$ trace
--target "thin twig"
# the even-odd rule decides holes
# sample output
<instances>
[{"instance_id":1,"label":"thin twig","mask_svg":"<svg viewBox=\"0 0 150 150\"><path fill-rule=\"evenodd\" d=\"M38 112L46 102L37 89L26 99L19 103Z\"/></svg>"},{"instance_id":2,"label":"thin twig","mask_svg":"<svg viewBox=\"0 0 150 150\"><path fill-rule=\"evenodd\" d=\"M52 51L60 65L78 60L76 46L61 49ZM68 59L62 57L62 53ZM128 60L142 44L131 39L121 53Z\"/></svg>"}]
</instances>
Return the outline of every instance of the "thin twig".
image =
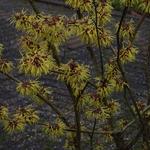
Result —
<instances>
[{"instance_id":1,"label":"thin twig","mask_svg":"<svg viewBox=\"0 0 150 150\"><path fill-rule=\"evenodd\" d=\"M95 13L95 25L97 37L98 47L100 57L101 69L101 74L103 79L104 77L104 67L103 54L100 43L99 38L99 33L98 24L98 20L97 7L97 2L96 4L95 0L93 0L94 9Z\"/></svg>"},{"instance_id":2,"label":"thin twig","mask_svg":"<svg viewBox=\"0 0 150 150\"><path fill-rule=\"evenodd\" d=\"M122 132L126 132L124 131L127 130L132 124L133 126L133 122L134 124L136 120L137 122L137 118L135 119L130 122L123 128ZM148 105L141 113L141 115L143 115L148 111L150 110L150 105Z\"/></svg>"},{"instance_id":3,"label":"thin twig","mask_svg":"<svg viewBox=\"0 0 150 150\"><path fill-rule=\"evenodd\" d=\"M144 125L140 112L138 108L135 100L131 90L128 85L129 85L127 80L126 77L125 73L122 66L120 58L120 51L122 47L122 45L120 41L120 33L121 27L123 23L128 10L128 7L125 7L123 11L121 19L119 25L116 35L117 37L117 51L118 49L117 56L117 61L118 67L120 71L123 78L123 79L126 83L124 86L124 88L126 88L129 94L134 106L136 111L139 118L139 120L142 126L144 127Z\"/></svg>"},{"instance_id":4,"label":"thin twig","mask_svg":"<svg viewBox=\"0 0 150 150\"><path fill-rule=\"evenodd\" d=\"M97 119L94 119L94 122L91 134L90 135L90 149L93 150L93 140L95 132L96 125L97 123Z\"/></svg>"}]
</instances>

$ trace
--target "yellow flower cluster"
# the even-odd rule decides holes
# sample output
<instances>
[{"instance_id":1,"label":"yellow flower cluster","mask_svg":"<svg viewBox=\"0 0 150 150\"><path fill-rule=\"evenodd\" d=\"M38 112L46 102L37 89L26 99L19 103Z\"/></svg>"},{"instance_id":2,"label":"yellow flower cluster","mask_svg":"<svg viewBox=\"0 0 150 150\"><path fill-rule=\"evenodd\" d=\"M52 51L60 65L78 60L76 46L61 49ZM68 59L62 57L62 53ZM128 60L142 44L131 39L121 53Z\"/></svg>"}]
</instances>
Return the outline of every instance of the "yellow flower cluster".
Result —
<instances>
[{"instance_id":1,"label":"yellow flower cluster","mask_svg":"<svg viewBox=\"0 0 150 150\"><path fill-rule=\"evenodd\" d=\"M77 23L75 27L75 34L80 37L81 41L82 41L87 44L96 45L97 47L98 43L98 39L99 39L100 45L104 47L105 47L109 46L112 42L112 37L110 31L103 27L99 27L98 30L98 38L97 36L97 32L95 26L95 25L92 19L90 19L84 18L83 21Z\"/></svg>"},{"instance_id":2,"label":"yellow flower cluster","mask_svg":"<svg viewBox=\"0 0 150 150\"><path fill-rule=\"evenodd\" d=\"M29 15L25 12L24 11L20 13L16 13L16 15L12 18L12 22L16 24L15 25L17 29L25 31L30 37L33 41L38 39L42 40L41 41L46 39L51 45L55 46L58 51L59 46L67 39L69 35L68 30L66 27L66 21L65 23L66 17L60 16L48 16L42 15L38 16L34 15Z\"/></svg>"},{"instance_id":3,"label":"yellow flower cluster","mask_svg":"<svg viewBox=\"0 0 150 150\"><path fill-rule=\"evenodd\" d=\"M10 73L12 71L13 67L13 63L12 62L7 60L7 59L2 58L2 53L4 48L2 44L0 44L0 71L4 73Z\"/></svg>"},{"instance_id":4,"label":"yellow flower cluster","mask_svg":"<svg viewBox=\"0 0 150 150\"><path fill-rule=\"evenodd\" d=\"M138 52L137 48L134 47L129 44L127 47L123 47L120 52L120 59L122 63L124 63L131 62L135 60L136 55Z\"/></svg>"},{"instance_id":5,"label":"yellow flower cluster","mask_svg":"<svg viewBox=\"0 0 150 150\"><path fill-rule=\"evenodd\" d=\"M92 0L65 0L66 4L67 4L73 8L78 9L82 10L80 11L85 11L90 12L92 9Z\"/></svg>"},{"instance_id":6,"label":"yellow flower cluster","mask_svg":"<svg viewBox=\"0 0 150 150\"><path fill-rule=\"evenodd\" d=\"M15 131L20 131L24 130L25 126L25 123L24 123L22 118L12 118L14 119L10 119L3 121L4 129L6 132L11 133Z\"/></svg>"},{"instance_id":7,"label":"yellow flower cluster","mask_svg":"<svg viewBox=\"0 0 150 150\"><path fill-rule=\"evenodd\" d=\"M124 22L121 27L120 32L120 37L127 39L129 39L133 37L135 30L135 26L132 20L128 22ZM119 24L116 25L117 31L118 29Z\"/></svg>"},{"instance_id":8,"label":"yellow flower cluster","mask_svg":"<svg viewBox=\"0 0 150 150\"><path fill-rule=\"evenodd\" d=\"M25 81L18 83L16 89L21 95L26 96L30 96L31 99L36 103L40 105L44 104L43 103L43 102L39 96L36 95L38 94L42 96L42 97L46 99L51 97L52 90L50 88L42 86L39 81L35 80L28 80L30 81Z\"/></svg>"},{"instance_id":9,"label":"yellow flower cluster","mask_svg":"<svg viewBox=\"0 0 150 150\"><path fill-rule=\"evenodd\" d=\"M8 117L8 108L4 107L6 106L1 106L0 111L1 118L3 126L4 126L4 130L6 130L6 132L11 133L16 131L20 131L24 130L25 126L28 124L30 125L36 123L39 119L39 118L36 111L32 108L29 106L28 106L21 108L17 109L17 111L12 116Z\"/></svg>"},{"instance_id":10,"label":"yellow flower cluster","mask_svg":"<svg viewBox=\"0 0 150 150\"><path fill-rule=\"evenodd\" d=\"M64 148L68 150L75 150L75 135L76 137L75 133L70 133L72 132L68 133L67 132L66 136Z\"/></svg>"},{"instance_id":11,"label":"yellow flower cluster","mask_svg":"<svg viewBox=\"0 0 150 150\"><path fill-rule=\"evenodd\" d=\"M112 8L111 4L109 0L105 1L103 1L102 3L102 1L97 3L97 9L96 7L97 11L97 17L98 25L104 25L110 21L111 14L112 10ZM95 11L93 8L92 11L91 18L94 19L95 19Z\"/></svg>"},{"instance_id":12,"label":"yellow flower cluster","mask_svg":"<svg viewBox=\"0 0 150 150\"><path fill-rule=\"evenodd\" d=\"M99 120L104 121L109 118L110 118L109 109L107 107L103 106L99 106L98 108L98 106L94 108L92 107L86 110L85 115L90 119L91 119L95 118Z\"/></svg>"},{"instance_id":13,"label":"yellow flower cluster","mask_svg":"<svg viewBox=\"0 0 150 150\"><path fill-rule=\"evenodd\" d=\"M26 53L25 56L24 55L20 61L19 68L20 72L34 76L39 77L44 74L48 74L54 67L55 66L54 61L51 55L50 56L47 52L43 51L33 51L35 52Z\"/></svg>"},{"instance_id":14,"label":"yellow flower cluster","mask_svg":"<svg viewBox=\"0 0 150 150\"><path fill-rule=\"evenodd\" d=\"M109 118L117 112L118 112L120 107L119 103L115 100L109 100L105 105L105 99L104 99L100 96L98 92L97 93L85 94L84 94L80 100L84 109L85 114L89 119L96 118L100 120L104 121Z\"/></svg>"},{"instance_id":15,"label":"yellow flower cluster","mask_svg":"<svg viewBox=\"0 0 150 150\"><path fill-rule=\"evenodd\" d=\"M0 71L4 73L8 73L12 71L13 67L13 66L12 62L8 61L8 60L0 58Z\"/></svg>"},{"instance_id":16,"label":"yellow flower cluster","mask_svg":"<svg viewBox=\"0 0 150 150\"><path fill-rule=\"evenodd\" d=\"M16 89L21 95L28 96L36 95L39 91L40 87L40 83L38 81L34 81L31 80L27 81L21 82L17 84L17 88Z\"/></svg>"},{"instance_id":17,"label":"yellow flower cluster","mask_svg":"<svg viewBox=\"0 0 150 150\"><path fill-rule=\"evenodd\" d=\"M5 106L1 105L0 108L0 120L4 120L8 118L8 108Z\"/></svg>"},{"instance_id":18,"label":"yellow flower cluster","mask_svg":"<svg viewBox=\"0 0 150 150\"><path fill-rule=\"evenodd\" d=\"M31 36L27 35L26 36L22 36L20 42L22 50L21 52L24 53L29 52L33 52L38 50L39 51L49 51L48 44L49 43L45 40L46 41L42 40L42 41L38 39L37 40L33 40L33 38Z\"/></svg>"},{"instance_id":19,"label":"yellow flower cluster","mask_svg":"<svg viewBox=\"0 0 150 150\"><path fill-rule=\"evenodd\" d=\"M94 93L87 93L83 95L82 96L80 100L81 105L85 106L88 105L98 106L102 101L102 97L96 92L92 92Z\"/></svg>"},{"instance_id":20,"label":"yellow flower cluster","mask_svg":"<svg viewBox=\"0 0 150 150\"><path fill-rule=\"evenodd\" d=\"M28 107L20 108L17 110L15 115L14 115L16 119L21 118L25 121L24 122L30 125L36 123L37 123L37 122L39 119L37 111L36 111L32 108L30 106L26 106Z\"/></svg>"},{"instance_id":21,"label":"yellow flower cluster","mask_svg":"<svg viewBox=\"0 0 150 150\"><path fill-rule=\"evenodd\" d=\"M112 81L106 78L103 79L99 80L97 84L98 89L97 90L98 94L103 98L108 96L112 91L113 90L113 86L111 82Z\"/></svg>"},{"instance_id":22,"label":"yellow flower cluster","mask_svg":"<svg viewBox=\"0 0 150 150\"><path fill-rule=\"evenodd\" d=\"M64 134L65 125L64 124L60 119L56 119L52 124L50 123L46 123L43 127L43 131L48 135L53 138L57 138L63 136Z\"/></svg>"},{"instance_id":23,"label":"yellow flower cluster","mask_svg":"<svg viewBox=\"0 0 150 150\"><path fill-rule=\"evenodd\" d=\"M95 46L107 47L111 45L113 38L110 31L106 28L107 24L110 20L112 8L110 0L69 0L65 0L66 3L82 13L82 18L78 19L75 17L70 18L63 16L56 16L40 14L38 15L29 15L25 12L17 13L13 18L13 22L18 30L25 31L26 35L23 36L20 41L21 45L21 57L19 65L19 70L27 75L30 75L34 77L41 77L42 75L46 75L52 72L58 73L57 79L67 83L68 86L71 87L72 93L75 98L80 98L79 101L80 107L85 116L85 119L90 120L97 119L101 121L105 121L118 112L119 112L120 108L119 102L108 97L114 92L121 91L126 83L122 80L116 59L115 57L103 67L105 67L104 77L97 79L93 79L94 84L94 88L88 91L88 87L82 94L81 92L89 82L90 76L89 68L86 65L80 64L72 60L65 64L61 64L61 62L56 63L57 59L56 58L60 51L60 46L71 36L78 36L84 44ZM0 108L0 119L4 119L4 129L9 132L17 130L23 130L26 124L33 124L38 122L39 118L37 112L30 107L20 108L17 110L12 119L8 118L8 109L2 105ZM17 91L24 96L29 96L38 103L42 103L38 94L45 98L49 98L51 90L43 86L36 80L29 80L17 84ZM53 138L57 138L64 136L65 126L63 122L59 119L57 119L52 123L42 124L44 132ZM119 58L123 64L134 60L137 53L137 49L129 44L124 44L120 51L120 55ZM124 43L134 36L135 31L133 21L128 22L123 22L120 32L120 36ZM65 147L73 150L75 145L76 133L67 133L66 142ZM2 63L5 61L0 59L0 70L7 74L12 68L11 64ZM139 8L146 12L149 12L149 1L136 0L139 4ZM133 6L133 3L129 0L123 0L122 3L127 6ZM106 132L107 137L111 138L111 134ZM0 54L3 48L0 44ZM143 1L143 5L139 3ZM107 128L106 131L111 129ZM95 15L96 11L98 15Z\"/></svg>"},{"instance_id":24,"label":"yellow flower cluster","mask_svg":"<svg viewBox=\"0 0 150 150\"><path fill-rule=\"evenodd\" d=\"M88 66L82 65L81 65L72 60L70 61L66 64L61 64L63 65L59 68L62 73L63 71L63 73L58 75L58 79L66 82L70 85L73 90L75 96L78 96L81 90L82 90L86 83L89 79L90 75L89 76L89 71L87 67Z\"/></svg>"},{"instance_id":25,"label":"yellow flower cluster","mask_svg":"<svg viewBox=\"0 0 150 150\"><path fill-rule=\"evenodd\" d=\"M150 13L150 1L148 0L120 0L120 3L126 6L134 7L138 9L143 11L145 13Z\"/></svg>"},{"instance_id":26,"label":"yellow flower cluster","mask_svg":"<svg viewBox=\"0 0 150 150\"><path fill-rule=\"evenodd\" d=\"M134 2L137 2L137 0L120 0L120 3L126 6L132 6L136 3Z\"/></svg>"},{"instance_id":27,"label":"yellow flower cluster","mask_svg":"<svg viewBox=\"0 0 150 150\"><path fill-rule=\"evenodd\" d=\"M150 13L150 1L148 0L138 0L138 5L139 9L143 10L142 11L146 13Z\"/></svg>"}]
</instances>

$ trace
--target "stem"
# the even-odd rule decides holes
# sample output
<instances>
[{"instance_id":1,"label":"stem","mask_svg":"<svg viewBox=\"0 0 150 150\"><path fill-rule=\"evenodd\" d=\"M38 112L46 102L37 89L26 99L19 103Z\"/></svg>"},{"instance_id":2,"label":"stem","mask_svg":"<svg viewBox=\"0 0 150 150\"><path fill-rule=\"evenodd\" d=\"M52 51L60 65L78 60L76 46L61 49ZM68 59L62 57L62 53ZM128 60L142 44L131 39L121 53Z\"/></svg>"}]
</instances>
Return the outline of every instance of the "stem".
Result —
<instances>
[{"instance_id":1,"label":"stem","mask_svg":"<svg viewBox=\"0 0 150 150\"><path fill-rule=\"evenodd\" d=\"M0 73L6 76L13 81L17 82L15 83L20 83L21 81L14 77L9 74L5 73L1 71L0 72Z\"/></svg>"},{"instance_id":2,"label":"stem","mask_svg":"<svg viewBox=\"0 0 150 150\"><path fill-rule=\"evenodd\" d=\"M81 131L80 118L80 112L79 107L74 106L75 115L76 129L77 127L76 132L76 145L75 143L76 150L81 150Z\"/></svg>"},{"instance_id":3,"label":"stem","mask_svg":"<svg viewBox=\"0 0 150 150\"><path fill-rule=\"evenodd\" d=\"M77 131L76 129L76 139L75 144L76 150L81 150L81 134L80 129L81 131L80 120L80 110L78 106L78 98L77 100L73 94L72 88L71 88L69 84L65 83L66 86L70 94L74 104L73 103L74 107L75 119L76 127ZM60 62L59 58L55 49L53 51L53 57L56 61L57 65L60 66ZM80 99L80 96L79 97Z\"/></svg>"},{"instance_id":4,"label":"stem","mask_svg":"<svg viewBox=\"0 0 150 150\"><path fill-rule=\"evenodd\" d=\"M96 75L97 75L101 74L99 72L99 68L98 70L99 66L98 68L98 63L93 50L92 47L88 46L87 45L87 49L89 53L93 63L96 73Z\"/></svg>"},{"instance_id":5,"label":"stem","mask_svg":"<svg viewBox=\"0 0 150 150\"><path fill-rule=\"evenodd\" d=\"M80 114L80 107L78 107L78 99L74 96L71 88L69 84L67 87L68 87L69 92L71 95L73 102L75 116L74 120L75 120L76 127L76 131L75 146L76 150L81 150L81 130L80 117L81 117Z\"/></svg>"},{"instance_id":6,"label":"stem","mask_svg":"<svg viewBox=\"0 0 150 150\"><path fill-rule=\"evenodd\" d=\"M123 128L122 132L126 132L124 131L127 130L136 120L137 122L137 118L135 119L130 122ZM148 111L150 110L150 105L146 107L141 113L143 115Z\"/></svg>"},{"instance_id":7,"label":"stem","mask_svg":"<svg viewBox=\"0 0 150 150\"><path fill-rule=\"evenodd\" d=\"M132 116L136 118L136 115L129 102L127 98L127 95L126 88L124 88L124 98L127 106L130 111L130 112L132 115Z\"/></svg>"},{"instance_id":8,"label":"stem","mask_svg":"<svg viewBox=\"0 0 150 150\"><path fill-rule=\"evenodd\" d=\"M99 75L99 68L98 70L99 66L98 68L98 63L95 55L93 50L91 46L87 46L87 49L89 53L93 63L96 73L96 75ZM83 16L81 12L79 8L77 11L77 13L78 19L82 19L83 17Z\"/></svg>"},{"instance_id":9,"label":"stem","mask_svg":"<svg viewBox=\"0 0 150 150\"><path fill-rule=\"evenodd\" d=\"M135 100L131 90L128 85L129 85L127 80L126 77L125 73L122 66L120 58L120 51L122 47L122 40L120 40L120 33L121 27L123 23L128 10L128 7L125 7L123 11L121 19L119 25L116 36L117 36L117 51L118 49L117 56L117 61L118 67L122 76L123 80L127 83L124 85L124 87L128 92L132 101L133 104L135 108L135 110L138 116L140 124L141 124L141 128L144 130L143 133L144 135L145 128L142 116L141 115ZM146 142L148 146L148 141L146 141Z\"/></svg>"},{"instance_id":10,"label":"stem","mask_svg":"<svg viewBox=\"0 0 150 150\"><path fill-rule=\"evenodd\" d=\"M69 127L70 126L68 122L61 112L57 109L57 107L50 102L41 95L39 94L36 95L42 100L49 106L53 109L53 110L65 124Z\"/></svg>"},{"instance_id":11,"label":"stem","mask_svg":"<svg viewBox=\"0 0 150 150\"><path fill-rule=\"evenodd\" d=\"M83 16L80 10L81 9L77 9L76 14L77 12L78 19L82 19Z\"/></svg>"}]
</instances>

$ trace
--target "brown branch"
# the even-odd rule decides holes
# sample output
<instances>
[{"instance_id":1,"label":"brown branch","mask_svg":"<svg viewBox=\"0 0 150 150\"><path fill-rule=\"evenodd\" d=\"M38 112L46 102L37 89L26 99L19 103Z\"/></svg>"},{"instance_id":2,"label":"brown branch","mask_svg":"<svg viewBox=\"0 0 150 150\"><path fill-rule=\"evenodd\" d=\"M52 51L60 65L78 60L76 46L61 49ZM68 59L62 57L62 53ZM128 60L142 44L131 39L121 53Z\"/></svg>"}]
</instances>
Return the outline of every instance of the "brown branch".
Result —
<instances>
[{"instance_id":1,"label":"brown branch","mask_svg":"<svg viewBox=\"0 0 150 150\"><path fill-rule=\"evenodd\" d=\"M97 6L97 2L96 4L95 0L93 0L94 9L95 13L95 25L97 37L98 47L100 60L101 66L101 74L103 79L104 77L104 67L103 54L100 43L99 38L99 34L98 23L98 19Z\"/></svg>"},{"instance_id":2,"label":"brown branch","mask_svg":"<svg viewBox=\"0 0 150 150\"><path fill-rule=\"evenodd\" d=\"M130 122L123 128L122 132L126 132L124 131L127 130L132 124L133 126L133 122L134 124L136 120L137 122L137 118L135 119ZM141 113L141 115L143 115L148 111L150 110L150 105L148 105Z\"/></svg>"},{"instance_id":3,"label":"brown branch","mask_svg":"<svg viewBox=\"0 0 150 150\"><path fill-rule=\"evenodd\" d=\"M129 94L131 99L136 111L140 122L143 127L144 127L144 125L140 112L138 108L135 100L131 90L128 85L129 85L127 80L126 77L125 73L122 66L120 58L120 51L122 47L122 45L120 39L120 33L121 27L123 23L127 13L128 9L128 7L125 7L123 11L121 19L119 25L116 35L117 37L117 51L118 49L117 56L117 61L118 67L120 71L123 78L123 79L126 83L124 86L124 88L126 88Z\"/></svg>"},{"instance_id":4,"label":"brown branch","mask_svg":"<svg viewBox=\"0 0 150 150\"><path fill-rule=\"evenodd\" d=\"M68 127L70 126L68 122L63 115L57 108L56 106L42 96L43 95L37 94L36 96L38 97L49 106L52 108L52 109L60 118ZM23 82L17 79L11 75L6 73L3 73L1 70L0 73L6 76L10 79L16 82L17 83Z\"/></svg>"},{"instance_id":5,"label":"brown branch","mask_svg":"<svg viewBox=\"0 0 150 150\"><path fill-rule=\"evenodd\" d=\"M90 138L90 150L93 150L93 140L95 132L97 121L98 120L94 119L94 122L91 134L89 134Z\"/></svg>"}]
</instances>

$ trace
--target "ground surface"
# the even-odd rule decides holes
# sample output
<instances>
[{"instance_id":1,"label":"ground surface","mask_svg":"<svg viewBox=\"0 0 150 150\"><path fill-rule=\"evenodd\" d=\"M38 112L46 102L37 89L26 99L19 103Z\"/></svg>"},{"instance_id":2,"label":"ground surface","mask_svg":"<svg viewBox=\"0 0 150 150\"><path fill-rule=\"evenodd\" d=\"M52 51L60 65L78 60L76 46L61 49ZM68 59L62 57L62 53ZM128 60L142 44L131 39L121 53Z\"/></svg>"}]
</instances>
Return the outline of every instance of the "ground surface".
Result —
<instances>
[{"instance_id":1,"label":"ground surface","mask_svg":"<svg viewBox=\"0 0 150 150\"><path fill-rule=\"evenodd\" d=\"M16 31L14 27L10 23L9 19L12 14L17 11L24 9L32 9L28 3L22 3L21 0L0 0L0 43L3 43L5 47L5 56L16 62L16 59L19 58L19 48L17 40L19 37L20 33ZM33 126L32 128L27 128L27 132L14 135L7 136L1 129L0 132L0 150L51 150L49 149L56 150L61 150L64 148L57 148L53 142L47 138L37 129L35 130ZM145 52L147 47L145 46L150 38L150 19L146 19L146 20L142 26L138 36L141 37L136 40L136 44L139 48L139 54L138 54L136 62L128 65L126 69L128 73L128 79L131 81L133 89L137 89L135 94L141 99L144 99L146 96L145 89L146 91L146 84L144 75L145 57ZM12 106L18 106L32 103L28 99L23 97L19 96L17 92L15 92L15 84L7 79L7 78L0 74L0 103L7 103ZM82 62L83 59L86 64L89 59L89 55L85 48L85 46L76 39L74 40L68 41L68 44L63 46L63 50L65 51L65 55L61 58L67 60L72 57ZM58 84L55 80L51 80L51 77L43 77L43 81L45 85L51 86L57 89L58 86L59 90L59 93L57 93L56 104L59 104L58 108L64 107L61 101L65 101L69 99L67 95L68 95L63 84ZM37 6L40 10L48 13L59 14L64 14L69 15L73 14L73 11L67 8L61 6L51 5L44 5L38 4ZM41 114L44 115L43 111L48 115L52 116L56 115L49 111L49 108L45 106L41 108ZM21 79L25 78L20 74L14 72L14 75ZM114 15L114 18L112 24L118 19L118 15ZM57 0L56 3L61 1ZM59 142L61 146L61 141L59 141ZM117 14L116 12L113 14Z\"/></svg>"}]
</instances>

